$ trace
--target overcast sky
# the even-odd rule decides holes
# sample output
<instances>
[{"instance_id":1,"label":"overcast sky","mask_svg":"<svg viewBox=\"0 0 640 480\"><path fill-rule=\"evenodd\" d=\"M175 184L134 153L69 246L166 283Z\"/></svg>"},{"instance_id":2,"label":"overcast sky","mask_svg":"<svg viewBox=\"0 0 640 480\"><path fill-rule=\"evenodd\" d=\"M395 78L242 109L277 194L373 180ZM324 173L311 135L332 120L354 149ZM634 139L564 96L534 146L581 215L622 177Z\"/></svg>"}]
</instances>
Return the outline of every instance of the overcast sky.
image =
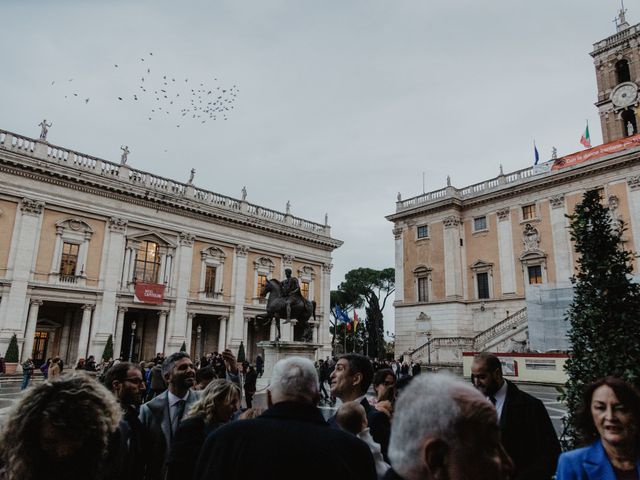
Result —
<instances>
[{"instance_id":1,"label":"overcast sky","mask_svg":"<svg viewBox=\"0 0 640 480\"><path fill-rule=\"evenodd\" d=\"M426 191L443 188L447 174L457 188L496 176L501 163L506 172L528 167L533 161L533 138L544 161L555 145L560 156L580 150L579 140L588 118L593 145L601 143L594 70L590 53L593 43L614 33L618 1L410 0L207 0L45 1L3 0L0 5L2 57L0 71L0 128L37 138L42 117L53 122L48 141L118 163L121 144L130 146L129 165L184 182L195 167L195 185L237 198L245 184L250 202L283 211L289 199L294 215L322 223L327 211L333 235L346 243L334 252L333 289L350 269L361 267L384 268L394 265L392 225L383 218L394 211L397 191L405 198L422 193L422 172L426 173ZM225 92L227 120L181 117L189 86L199 83L197 88ZM158 82L161 74L186 84L170 88L184 96L160 113L155 99L141 92L141 77ZM640 20L640 3L627 1L629 23ZM240 92L230 98L234 84Z\"/></svg>"}]
</instances>

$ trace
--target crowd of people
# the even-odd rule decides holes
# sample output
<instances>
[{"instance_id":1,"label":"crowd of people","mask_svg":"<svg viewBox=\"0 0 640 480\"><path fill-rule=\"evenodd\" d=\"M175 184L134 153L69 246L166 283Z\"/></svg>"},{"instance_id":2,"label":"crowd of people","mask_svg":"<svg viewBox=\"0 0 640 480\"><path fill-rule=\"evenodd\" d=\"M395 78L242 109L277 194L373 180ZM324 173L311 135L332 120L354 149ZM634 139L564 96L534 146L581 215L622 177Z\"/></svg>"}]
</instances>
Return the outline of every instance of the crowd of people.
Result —
<instances>
[{"instance_id":1,"label":"crowd of people","mask_svg":"<svg viewBox=\"0 0 640 480\"><path fill-rule=\"evenodd\" d=\"M611 376L594 382L586 388L578 426L585 446L563 454L545 405L503 377L499 358L487 352L473 358L471 384L446 373L426 374L392 363L375 364L360 354L347 354L315 364L301 356L282 359L273 366L266 391L266 409L251 407L259 372L255 365L239 363L229 350L197 360L197 366L186 353L178 352L142 365L119 361L95 374L77 367L28 387L9 415L0 434L0 479L18 480L47 479L129 479L134 480L189 479L384 479L388 480L457 479L582 479L640 479L640 393L631 385ZM326 420L318 406L323 396L338 402L335 414Z\"/></svg>"}]
</instances>

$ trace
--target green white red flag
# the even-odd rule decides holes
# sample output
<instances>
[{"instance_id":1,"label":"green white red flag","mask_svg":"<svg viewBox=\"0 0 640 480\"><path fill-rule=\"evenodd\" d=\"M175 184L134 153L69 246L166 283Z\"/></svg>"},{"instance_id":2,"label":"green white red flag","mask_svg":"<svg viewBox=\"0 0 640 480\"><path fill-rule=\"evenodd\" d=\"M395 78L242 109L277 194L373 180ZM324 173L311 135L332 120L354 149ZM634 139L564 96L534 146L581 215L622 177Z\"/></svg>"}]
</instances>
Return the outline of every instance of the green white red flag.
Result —
<instances>
[{"instance_id":1,"label":"green white red flag","mask_svg":"<svg viewBox=\"0 0 640 480\"><path fill-rule=\"evenodd\" d=\"M591 148L590 134L589 133L588 123L587 123L585 131L582 136L580 140L580 143L586 148Z\"/></svg>"}]
</instances>

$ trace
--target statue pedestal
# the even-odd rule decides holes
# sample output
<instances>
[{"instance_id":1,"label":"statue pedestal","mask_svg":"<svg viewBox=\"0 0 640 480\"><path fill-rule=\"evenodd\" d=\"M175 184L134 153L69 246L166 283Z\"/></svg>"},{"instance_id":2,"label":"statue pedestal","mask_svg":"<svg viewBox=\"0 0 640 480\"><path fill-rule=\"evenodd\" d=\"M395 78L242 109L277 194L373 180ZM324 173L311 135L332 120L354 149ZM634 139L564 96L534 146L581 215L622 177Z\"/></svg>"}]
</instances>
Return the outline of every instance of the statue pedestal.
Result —
<instances>
[{"instance_id":1,"label":"statue pedestal","mask_svg":"<svg viewBox=\"0 0 640 480\"><path fill-rule=\"evenodd\" d=\"M276 362L285 358L295 356L307 358L314 362L316 358L316 353L323 345L319 344L293 341L262 341L257 344L258 348L264 349L264 377L270 378L272 373L273 368Z\"/></svg>"}]
</instances>

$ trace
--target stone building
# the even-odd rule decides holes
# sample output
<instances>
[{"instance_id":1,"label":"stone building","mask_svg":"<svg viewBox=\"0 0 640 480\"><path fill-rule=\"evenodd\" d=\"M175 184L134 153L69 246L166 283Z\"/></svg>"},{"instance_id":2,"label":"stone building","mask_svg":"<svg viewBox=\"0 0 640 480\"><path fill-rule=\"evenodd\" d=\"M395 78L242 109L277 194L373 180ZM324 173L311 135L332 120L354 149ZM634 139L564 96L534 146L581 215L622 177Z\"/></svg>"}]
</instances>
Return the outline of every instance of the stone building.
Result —
<instances>
[{"instance_id":1,"label":"stone building","mask_svg":"<svg viewBox=\"0 0 640 480\"><path fill-rule=\"evenodd\" d=\"M153 358L157 352L179 351L183 343L194 356L231 347L236 353L242 341L250 358L256 358L257 342L274 337L273 327L256 320L256 315L265 312L266 301L261 295L261 288L269 277L282 278L287 267L300 279L303 294L317 303L314 339L324 346L317 354L330 355L329 312L331 252L343 242L330 237L330 227L256 205L240 200L198 188L191 182L181 183L127 166L125 153L120 165L48 143L45 126L39 140L0 130L0 351L4 353L12 334L17 334L22 360L31 355L38 363L58 354L67 364L89 355L101 356L109 336L113 335L114 355L137 360ZM284 340L297 339L297 327L285 325L282 332Z\"/></svg>"},{"instance_id":2,"label":"stone building","mask_svg":"<svg viewBox=\"0 0 640 480\"><path fill-rule=\"evenodd\" d=\"M586 190L597 189L615 217L626 221L625 248L640 253L640 135L636 134L636 110L640 100L637 94L640 77L640 25L629 26L621 11L616 34L595 44L593 53L598 83L598 106L605 144L504 175L501 168L498 176L464 188L454 188L449 180L445 188L403 200L399 195L395 213L385 217L394 223L396 280L395 320L396 324L396 355L407 354L424 362L461 366L463 351L567 350L566 322L562 319L572 297L571 277L576 266L566 216L571 213Z\"/></svg>"}]
</instances>

